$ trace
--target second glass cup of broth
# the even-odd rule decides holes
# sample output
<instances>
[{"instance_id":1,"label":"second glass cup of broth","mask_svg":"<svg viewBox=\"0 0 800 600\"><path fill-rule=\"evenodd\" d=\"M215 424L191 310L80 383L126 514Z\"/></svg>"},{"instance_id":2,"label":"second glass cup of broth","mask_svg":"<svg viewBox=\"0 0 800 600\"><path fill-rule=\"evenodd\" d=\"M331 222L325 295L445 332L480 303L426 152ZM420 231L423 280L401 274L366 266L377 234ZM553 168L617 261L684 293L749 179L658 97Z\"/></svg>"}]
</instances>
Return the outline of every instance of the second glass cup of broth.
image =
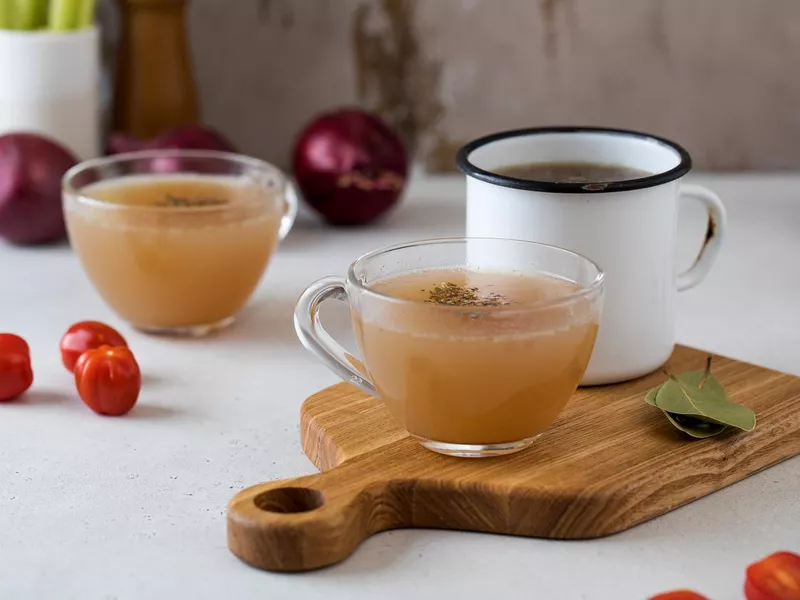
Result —
<instances>
[{"instance_id":1,"label":"second glass cup of broth","mask_svg":"<svg viewBox=\"0 0 800 600\"><path fill-rule=\"evenodd\" d=\"M189 150L156 150L117 155L83 162L68 171L63 180L64 211L70 242L92 283L111 308L125 321L145 332L200 336L231 323L256 288L279 241L289 232L297 211L297 199L287 178L277 167L256 159L224 152Z\"/></svg>"},{"instance_id":2,"label":"second glass cup of broth","mask_svg":"<svg viewBox=\"0 0 800 600\"><path fill-rule=\"evenodd\" d=\"M485 457L515 452L524 448L553 423L578 386L590 358L597 333L603 295L603 271L589 259L564 249L532 242L499 239L455 238L408 243L372 252L353 262L345 278L331 277L314 282L302 294L295 311L295 328L302 343L343 379L382 399L399 423L426 448L449 456ZM357 362L324 331L319 320L319 306L329 297L348 301L363 365Z\"/></svg>"}]
</instances>

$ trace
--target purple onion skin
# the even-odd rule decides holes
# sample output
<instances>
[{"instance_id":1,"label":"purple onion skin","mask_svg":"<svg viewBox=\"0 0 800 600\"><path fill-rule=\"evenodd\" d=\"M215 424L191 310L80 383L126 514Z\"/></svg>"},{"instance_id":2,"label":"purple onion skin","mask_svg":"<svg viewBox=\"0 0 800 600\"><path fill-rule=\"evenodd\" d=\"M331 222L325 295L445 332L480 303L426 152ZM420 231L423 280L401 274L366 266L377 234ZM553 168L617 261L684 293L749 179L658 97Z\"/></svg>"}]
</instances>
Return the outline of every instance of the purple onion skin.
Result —
<instances>
[{"instance_id":1,"label":"purple onion skin","mask_svg":"<svg viewBox=\"0 0 800 600\"><path fill-rule=\"evenodd\" d=\"M61 182L64 173L79 161L73 154L58 143L39 134L19 132L0 136L0 237L14 244L25 245L45 244L66 238L66 230L63 216Z\"/></svg>"},{"instance_id":2,"label":"purple onion skin","mask_svg":"<svg viewBox=\"0 0 800 600\"><path fill-rule=\"evenodd\" d=\"M208 127L199 125L192 125L169 130L155 138L148 140L142 140L120 132L112 133L109 137L106 153L111 155L146 150L172 149L197 150L207 150L233 153L237 152L235 146L223 135ZM143 170L149 173L177 173L184 169L183 158L160 157L150 161ZM198 163L192 166L197 167Z\"/></svg>"},{"instance_id":3,"label":"purple onion skin","mask_svg":"<svg viewBox=\"0 0 800 600\"><path fill-rule=\"evenodd\" d=\"M146 149L149 146L147 142L121 132L114 132L109 135L106 146L106 154L111 155L138 151Z\"/></svg>"},{"instance_id":4,"label":"purple onion skin","mask_svg":"<svg viewBox=\"0 0 800 600\"><path fill-rule=\"evenodd\" d=\"M342 109L320 115L301 132L295 144L293 156L293 173L304 199L329 224L339 226L351 226L367 224L382 216L396 204L404 188L408 172L408 159L402 141L379 117L358 109Z\"/></svg>"},{"instance_id":5,"label":"purple onion skin","mask_svg":"<svg viewBox=\"0 0 800 600\"><path fill-rule=\"evenodd\" d=\"M149 147L155 149L166 149L170 148L179 149L214 150L224 152L236 152L236 149L230 141L219 133L208 127L199 125L185 127L168 131L151 142Z\"/></svg>"}]
</instances>

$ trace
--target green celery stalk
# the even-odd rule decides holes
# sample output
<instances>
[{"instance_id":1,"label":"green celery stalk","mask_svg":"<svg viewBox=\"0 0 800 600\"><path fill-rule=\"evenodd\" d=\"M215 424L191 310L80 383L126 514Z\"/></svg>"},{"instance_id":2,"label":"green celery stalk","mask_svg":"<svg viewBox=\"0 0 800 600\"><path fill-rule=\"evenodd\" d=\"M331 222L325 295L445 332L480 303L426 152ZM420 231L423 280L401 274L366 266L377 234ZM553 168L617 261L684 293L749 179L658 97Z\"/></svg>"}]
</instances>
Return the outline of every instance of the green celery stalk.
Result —
<instances>
[{"instance_id":1,"label":"green celery stalk","mask_svg":"<svg viewBox=\"0 0 800 600\"><path fill-rule=\"evenodd\" d=\"M24 30L34 30L47 26L47 0L16 0L16 4L14 12L14 16L16 24L16 28Z\"/></svg>"},{"instance_id":2,"label":"green celery stalk","mask_svg":"<svg viewBox=\"0 0 800 600\"><path fill-rule=\"evenodd\" d=\"M78 24L79 11L81 6L81 0L50 0L49 5L48 25L50 30L63 31L75 29Z\"/></svg>"},{"instance_id":3,"label":"green celery stalk","mask_svg":"<svg viewBox=\"0 0 800 600\"><path fill-rule=\"evenodd\" d=\"M94 25L96 0L81 0L81 6L77 26L79 29L89 27Z\"/></svg>"},{"instance_id":4,"label":"green celery stalk","mask_svg":"<svg viewBox=\"0 0 800 600\"><path fill-rule=\"evenodd\" d=\"M15 29L15 5L14 7L15 0L0 0L0 29Z\"/></svg>"}]
</instances>

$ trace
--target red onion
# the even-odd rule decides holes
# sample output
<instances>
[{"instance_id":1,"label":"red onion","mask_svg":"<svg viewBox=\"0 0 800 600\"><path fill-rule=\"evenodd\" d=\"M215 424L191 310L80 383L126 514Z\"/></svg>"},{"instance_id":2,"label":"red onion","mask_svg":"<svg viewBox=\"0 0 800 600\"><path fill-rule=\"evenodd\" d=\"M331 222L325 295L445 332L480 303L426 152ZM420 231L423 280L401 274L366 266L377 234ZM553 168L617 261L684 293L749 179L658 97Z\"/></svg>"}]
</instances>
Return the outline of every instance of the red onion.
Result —
<instances>
[{"instance_id":1,"label":"red onion","mask_svg":"<svg viewBox=\"0 0 800 600\"><path fill-rule=\"evenodd\" d=\"M219 133L209 127L198 125L192 125L169 130L153 139L147 140L142 140L121 132L112 133L109 137L107 148L107 154L115 154L150 149L183 149L212 150L228 152L236 152L235 148L229 140Z\"/></svg>"},{"instance_id":2,"label":"red onion","mask_svg":"<svg viewBox=\"0 0 800 600\"><path fill-rule=\"evenodd\" d=\"M148 148L148 142L121 132L115 132L110 134L107 143L106 154L111 155L139 151Z\"/></svg>"},{"instance_id":3,"label":"red onion","mask_svg":"<svg viewBox=\"0 0 800 600\"><path fill-rule=\"evenodd\" d=\"M335 225L356 225L368 223L388 211L398 200L404 188L408 169L407 157L402 141L383 121L376 116L358 109L342 109L321 115L304 128L296 141L293 156L293 170L299 188L306 202L329 223Z\"/></svg>"},{"instance_id":4,"label":"red onion","mask_svg":"<svg viewBox=\"0 0 800 600\"><path fill-rule=\"evenodd\" d=\"M107 147L107 154L117 154L143 150L170 149L210 150L226 152L236 152L236 148L227 138L210 128L198 125L192 125L170 130L151 140L142 140L121 132L113 133L109 136ZM151 172L158 172L169 173L181 170L181 160L164 157L152 160L147 169Z\"/></svg>"},{"instance_id":5,"label":"red onion","mask_svg":"<svg viewBox=\"0 0 800 600\"><path fill-rule=\"evenodd\" d=\"M56 142L40 135L31 133L14 133L0 136L0 237L17 244L37 244L63 239L66 234L61 202L61 180L65 172L78 162L73 154Z\"/></svg>"}]
</instances>

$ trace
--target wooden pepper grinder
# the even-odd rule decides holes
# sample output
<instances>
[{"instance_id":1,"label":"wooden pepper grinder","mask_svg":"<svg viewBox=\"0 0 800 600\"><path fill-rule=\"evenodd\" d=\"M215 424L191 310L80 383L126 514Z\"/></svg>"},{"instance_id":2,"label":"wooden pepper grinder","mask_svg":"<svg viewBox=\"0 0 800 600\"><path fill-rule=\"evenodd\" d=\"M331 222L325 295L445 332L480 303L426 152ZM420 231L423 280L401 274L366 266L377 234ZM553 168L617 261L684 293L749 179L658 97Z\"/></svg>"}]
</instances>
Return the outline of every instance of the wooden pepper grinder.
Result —
<instances>
[{"instance_id":1,"label":"wooden pepper grinder","mask_svg":"<svg viewBox=\"0 0 800 600\"><path fill-rule=\"evenodd\" d=\"M196 86L193 75L188 42L186 19L187 0L117 0L120 10L120 33L115 80L113 119L113 130L146 139L154 137L168 129L197 122L199 113Z\"/></svg>"}]
</instances>

